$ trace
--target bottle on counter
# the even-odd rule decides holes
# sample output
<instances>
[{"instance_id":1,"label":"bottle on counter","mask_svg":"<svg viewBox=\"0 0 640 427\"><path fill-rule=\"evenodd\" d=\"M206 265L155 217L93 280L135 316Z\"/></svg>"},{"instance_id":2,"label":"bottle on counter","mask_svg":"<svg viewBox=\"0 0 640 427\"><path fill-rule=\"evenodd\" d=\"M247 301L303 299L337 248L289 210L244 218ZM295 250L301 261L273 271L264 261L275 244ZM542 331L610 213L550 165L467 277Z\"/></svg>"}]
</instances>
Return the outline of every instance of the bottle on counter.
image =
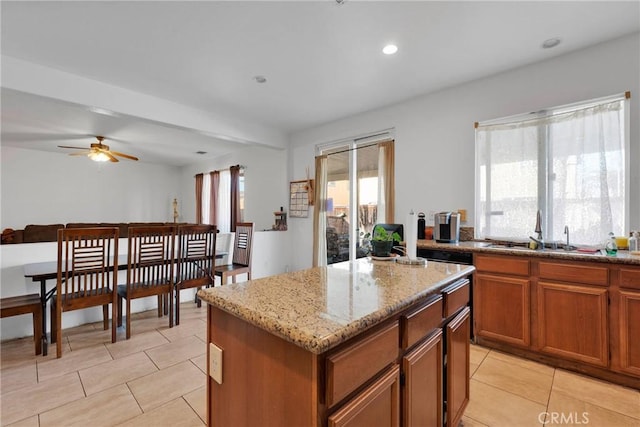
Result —
<instances>
[{"instance_id":1,"label":"bottle on counter","mask_svg":"<svg viewBox=\"0 0 640 427\"><path fill-rule=\"evenodd\" d=\"M630 252L633 251L639 251L639 240L638 233L637 231L633 231L631 236L628 240L628 249Z\"/></svg>"},{"instance_id":2,"label":"bottle on counter","mask_svg":"<svg viewBox=\"0 0 640 427\"><path fill-rule=\"evenodd\" d=\"M418 221L417 228L418 226L417 234L417 238L420 239L425 239L425 230L426 226L425 215L422 211L418 215Z\"/></svg>"},{"instance_id":3,"label":"bottle on counter","mask_svg":"<svg viewBox=\"0 0 640 427\"><path fill-rule=\"evenodd\" d=\"M618 247L617 246L614 233L610 231L609 236L609 237L605 244L605 250L607 255L613 256L617 254Z\"/></svg>"}]
</instances>

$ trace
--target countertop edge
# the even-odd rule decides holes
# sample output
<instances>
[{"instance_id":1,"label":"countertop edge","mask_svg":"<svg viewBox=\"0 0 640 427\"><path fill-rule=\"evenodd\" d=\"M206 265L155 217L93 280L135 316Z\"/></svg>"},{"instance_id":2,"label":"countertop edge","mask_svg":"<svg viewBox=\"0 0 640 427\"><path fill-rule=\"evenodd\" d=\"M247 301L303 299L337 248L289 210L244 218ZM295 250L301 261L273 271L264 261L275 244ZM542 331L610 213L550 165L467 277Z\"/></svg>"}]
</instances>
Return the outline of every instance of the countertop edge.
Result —
<instances>
[{"instance_id":1,"label":"countertop edge","mask_svg":"<svg viewBox=\"0 0 640 427\"><path fill-rule=\"evenodd\" d=\"M209 292L205 289L198 291L198 297L209 304L270 333L315 354L321 354L383 322L423 299L425 300L430 296L438 293L448 286L457 281L472 274L475 270L474 266L464 265L465 269L449 276L445 280L434 283L422 292L416 293L392 306L387 306L382 309L360 318L346 325L337 333L322 337L306 335L303 339L294 337L285 332L290 328L286 322L266 316L258 312L228 301Z\"/></svg>"},{"instance_id":2,"label":"countertop edge","mask_svg":"<svg viewBox=\"0 0 640 427\"><path fill-rule=\"evenodd\" d=\"M640 256L635 256L628 253L628 251L619 251L617 256L610 256L582 253L574 251L568 252L562 252L562 250L545 251L502 247L487 247L488 242L484 241L462 241L458 243L441 243L430 240L417 240L417 249L444 250L442 251L481 253L499 255L510 255L524 257L534 257L573 261L580 261L595 262L611 264L640 265Z\"/></svg>"}]
</instances>

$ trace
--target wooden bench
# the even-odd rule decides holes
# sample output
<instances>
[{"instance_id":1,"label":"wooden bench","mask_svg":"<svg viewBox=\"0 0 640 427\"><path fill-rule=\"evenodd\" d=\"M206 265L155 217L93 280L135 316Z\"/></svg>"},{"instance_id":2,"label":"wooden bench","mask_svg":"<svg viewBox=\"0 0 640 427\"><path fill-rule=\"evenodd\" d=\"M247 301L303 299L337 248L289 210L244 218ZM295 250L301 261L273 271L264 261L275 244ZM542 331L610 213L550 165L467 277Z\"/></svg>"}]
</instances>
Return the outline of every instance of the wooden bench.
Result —
<instances>
[{"instance_id":1,"label":"wooden bench","mask_svg":"<svg viewBox=\"0 0 640 427\"><path fill-rule=\"evenodd\" d=\"M33 317L33 328L35 347L35 354L37 355L42 353L42 307L39 294L28 294L30 295L25 295L3 298L0 299L0 318L32 313Z\"/></svg>"}]
</instances>

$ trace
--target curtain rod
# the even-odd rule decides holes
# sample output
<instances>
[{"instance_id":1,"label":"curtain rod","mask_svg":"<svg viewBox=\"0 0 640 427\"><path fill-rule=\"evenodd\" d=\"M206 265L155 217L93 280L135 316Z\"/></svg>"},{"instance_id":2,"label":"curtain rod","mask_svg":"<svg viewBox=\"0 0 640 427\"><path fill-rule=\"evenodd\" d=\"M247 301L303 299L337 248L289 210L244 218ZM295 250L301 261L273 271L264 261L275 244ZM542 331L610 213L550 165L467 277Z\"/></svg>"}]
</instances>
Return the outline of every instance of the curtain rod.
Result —
<instances>
[{"instance_id":1,"label":"curtain rod","mask_svg":"<svg viewBox=\"0 0 640 427\"><path fill-rule=\"evenodd\" d=\"M231 167L233 167L235 166L233 165L228 168L216 170L210 171L206 173L209 173L217 171L219 172L224 171L229 171ZM242 165L234 165L237 167L238 167L243 170L247 168L246 166ZM204 172L194 175L194 177L200 174L204 174L206 172Z\"/></svg>"},{"instance_id":2,"label":"curtain rod","mask_svg":"<svg viewBox=\"0 0 640 427\"><path fill-rule=\"evenodd\" d=\"M392 139L387 139L389 140L385 140L373 142L367 144L363 144L353 148L349 148L329 153L326 154L326 156L329 156L346 152L357 150L362 148L366 148L377 145L382 142L393 141L395 141Z\"/></svg>"}]
</instances>

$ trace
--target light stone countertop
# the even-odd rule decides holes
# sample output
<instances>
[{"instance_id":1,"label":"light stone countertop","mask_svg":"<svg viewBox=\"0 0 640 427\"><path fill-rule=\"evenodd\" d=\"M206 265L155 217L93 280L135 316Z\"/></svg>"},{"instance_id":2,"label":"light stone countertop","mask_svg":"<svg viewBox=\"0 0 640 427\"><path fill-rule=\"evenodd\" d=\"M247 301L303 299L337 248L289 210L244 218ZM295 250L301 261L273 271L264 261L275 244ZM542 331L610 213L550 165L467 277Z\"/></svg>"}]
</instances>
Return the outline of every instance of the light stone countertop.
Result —
<instances>
[{"instance_id":1,"label":"light stone countertop","mask_svg":"<svg viewBox=\"0 0 640 427\"><path fill-rule=\"evenodd\" d=\"M364 258L351 262L344 262L325 267L317 267L224 286L199 290L198 296L211 305L222 309L250 323L316 354L320 354L353 337L430 295L438 293L445 287L458 279L471 274L474 270L473 266L444 263L429 261L423 266L402 265L393 261L379 261Z\"/></svg>"},{"instance_id":2,"label":"light stone countertop","mask_svg":"<svg viewBox=\"0 0 640 427\"><path fill-rule=\"evenodd\" d=\"M566 251L559 249L532 250L527 248L515 247L490 247L490 242L484 241L461 241L458 243L439 243L434 240L417 240L417 248L422 249L441 250L455 252L465 252L501 255L528 256L561 260L599 262L613 264L640 265L640 256L636 255L632 255L629 251L623 250L619 250L615 256L607 256L600 253L593 254L574 251Z\"/></svg>"}]
</instances>

